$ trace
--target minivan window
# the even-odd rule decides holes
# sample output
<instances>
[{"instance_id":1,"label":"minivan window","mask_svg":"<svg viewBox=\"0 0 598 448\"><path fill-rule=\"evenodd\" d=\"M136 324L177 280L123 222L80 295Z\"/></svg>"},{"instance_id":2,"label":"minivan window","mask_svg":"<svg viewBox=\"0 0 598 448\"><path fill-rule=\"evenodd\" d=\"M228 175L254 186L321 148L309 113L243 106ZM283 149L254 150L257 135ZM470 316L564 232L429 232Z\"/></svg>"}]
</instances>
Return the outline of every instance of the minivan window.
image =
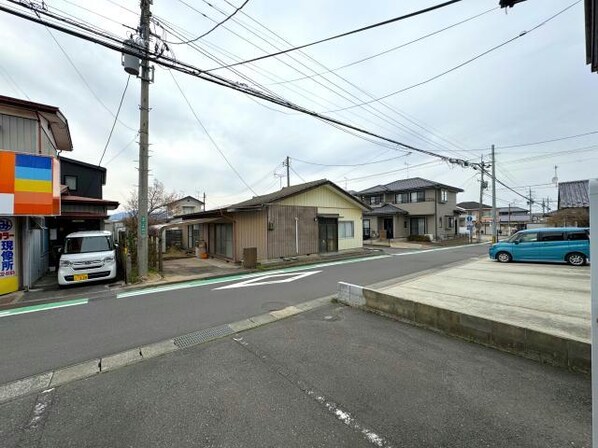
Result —
<instances>
[{"instance_id":1,"label":"minivan window","mask_svg":"<svg viewBox=\"0 0 598 448\"><path fill-rule=\"evenodd\" d=\"M538 233L536 232L532 232L528 233L522 233L518 241L521 242L536 242L538 239Z\"/></svg>"},{"instance_id":2,"label":"minivan window","mask_svg":"<svg viewBox=\"0 0 598 448\"><path fill-rule=\"evenodd\" d=\"M112 250L112 242L110 236L88 236L84 237L76 237L66 238L64 254L83 253L107 251Z\"/></svg>"},{"instance_id":3,"label":"minivan window","mask_svg":"<svg viewBox=\"0 0 598 448\"><path fill-rule=\"evenodd\" d=\"M564 239L564 233L562 232L542 232L544 233L540 233L540 241L548 242L551 241L563 241Z\"/></svg>"},{"instance_id":4,"label":"minivan window","mask_svg":"<svg viewBox=\"0 0 598 448\"><path fill-rule=\"evenodd\" d=\"M587 232L585 231L581 231L577 232L570 232L568 235L568 240L589 240L589 236Z\"/></svg>"}]
</instances>

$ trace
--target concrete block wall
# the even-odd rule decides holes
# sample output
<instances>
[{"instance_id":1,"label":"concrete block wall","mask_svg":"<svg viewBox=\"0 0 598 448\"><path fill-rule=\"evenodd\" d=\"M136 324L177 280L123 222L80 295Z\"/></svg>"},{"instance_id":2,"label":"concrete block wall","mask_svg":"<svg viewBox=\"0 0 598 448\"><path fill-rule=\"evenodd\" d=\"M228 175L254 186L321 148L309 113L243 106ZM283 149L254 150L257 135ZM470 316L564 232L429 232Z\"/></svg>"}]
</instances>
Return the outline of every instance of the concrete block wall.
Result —
<instances>
[{"instance_id":1,"label":"concrete block wall","mask_svg":"<svg viewBox=\"0 0 598 448\"><path fill-rule=\"evenodd\" d=\"M541 332L530 329L458 312L404 299L374 290L343 282L339 282L337 290L337 300L347 305L380 313L399 320L461 338L541 362L583 372L591 372L591 344Z\"/></svg>"}]
</instances>

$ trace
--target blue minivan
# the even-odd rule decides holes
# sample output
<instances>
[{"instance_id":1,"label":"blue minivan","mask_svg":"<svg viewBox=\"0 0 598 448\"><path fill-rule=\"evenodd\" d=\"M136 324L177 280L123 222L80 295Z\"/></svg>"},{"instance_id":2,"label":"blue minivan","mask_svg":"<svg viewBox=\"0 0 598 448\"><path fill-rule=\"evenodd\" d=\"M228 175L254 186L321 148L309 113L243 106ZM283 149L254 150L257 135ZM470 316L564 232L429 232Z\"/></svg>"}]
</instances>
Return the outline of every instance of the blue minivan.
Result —
<instances>
[{"instance_id":1,"label":"blue minivan","mask_svg":"<svg viewBox=\"0 0 598 448\"><path fill-rule=\"evenodd\" d=\"M566 228L544 228L519 231L507 240L492 245L489 250L489 257L500 262L521 261L566 262L575 266L584 266L590 259L589 236L589 228L570 227Z\"/></svg>"}]
</instances>

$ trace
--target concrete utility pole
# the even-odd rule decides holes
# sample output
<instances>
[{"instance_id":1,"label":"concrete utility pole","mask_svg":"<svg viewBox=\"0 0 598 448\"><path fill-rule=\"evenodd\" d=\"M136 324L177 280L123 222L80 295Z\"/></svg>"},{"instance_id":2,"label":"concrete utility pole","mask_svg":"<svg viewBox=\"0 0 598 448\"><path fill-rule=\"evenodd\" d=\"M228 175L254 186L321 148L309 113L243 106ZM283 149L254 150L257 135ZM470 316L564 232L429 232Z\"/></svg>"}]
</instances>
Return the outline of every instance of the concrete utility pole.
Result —
<instances>
[{"instance_id":1,"label":"concrete utility pole","mask_svg":"<svg viewBox=\"0 0 598 448\"><path fill-rule=\"evenodd\" d=\"M480 198L479 203L478 218L476 223L477 231L477 243L481 242L482 215L483 211L483 202L484 180L484 167L483 156L481 157L480 170L481 175L480 184Z\"/></svg>"},{"instance_id":2,"label":"concrete utility pole","mask_svg":"<svg viewBox=\"0 0 598 448\"><path fill-rule=\"evenodd\" d=\"M206 194L204 191L203 196L203 211L207 210L206 209Z\"/></svg>"},{"instance_id":3,"label":"concrete utility pole","mask_svg":"<svg viewBox=\"0 0 598 448\"><path fill-rule=\"evenodd\" d=\"M532 191L530 186L529 189L529 209L530 221L528 222L531 222L532 216L532 202L533 204L532 197Z\"/></svg>"},{"instance_id":4,"label":"concrete utility pole","mask_svg":"<svg viewBox=\"0 0 598 448\"><path fill-rule=\"evenodd\" d=\"M495 145L493 144L491 148L492 166L492 236L492 241L493 243L498 241L497 213L496 204L496 197L495 164L496 164L495 157Z\"/></svg>"},{"instance_id":5,"label":"concrete utility pole","mask_svg":"<svg viewBox=\"0 0 598 448\"><path fill-rule=\"evenodd\" d=\"M288 155L286 158L286 171L287 183L287 187L290 187L290 158Z\"/></svg>"},{"instance_id":6,"label":"concrete utility pole","mask_svg":"<svg viewBox=\"0 0 598 448\"><path fill-rule=\"evenodd\" d=\"M149 62L147 58L150 47L150 24L151 14L150 10L151 0L140 0L141 11L139 31L142 39L143 53L141 59L141 88L140 111L139 170L138 171L139 176L138 189L138 224L137 247L137 257L138 273L139 277L145 277L148 272L148 188L149 162L149 87L151 76L151 71Z\"/></svg>"}]
</instances>

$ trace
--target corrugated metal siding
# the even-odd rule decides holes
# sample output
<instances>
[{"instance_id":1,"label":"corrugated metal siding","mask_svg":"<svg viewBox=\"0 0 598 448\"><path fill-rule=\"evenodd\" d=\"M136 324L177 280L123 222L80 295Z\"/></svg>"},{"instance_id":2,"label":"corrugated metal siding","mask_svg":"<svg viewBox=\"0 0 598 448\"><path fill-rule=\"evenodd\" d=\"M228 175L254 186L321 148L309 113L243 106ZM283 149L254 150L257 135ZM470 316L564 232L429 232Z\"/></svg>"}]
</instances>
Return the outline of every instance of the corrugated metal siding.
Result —
<instances>
[{"instance_id":1,"label":"corrugated metal siding","mask_svg":"<svg viewBox=\"0 0 598 448\"><path fill-rule=\"evenodd\" d=\"M362 209L352 202L341 195L335 190L327 186L321 186L321 187L311 190L299 195L280 201L280 204L302 206L316 206L318 214L339 214L339 221L354 221L354 238L348 238L338 239L338 250L357 248L362 247L362 234L363 230L362 223ZM315 242L318 238L316 226ZM294 239L292 243L294 246Z\"/></svg>"},{"instance_id":2,"label":"corrugated metal siding","mask_svg":"<svg viewBox=\"0 0 598 448\"><path fill-rule=\"evenodd\" d=\"M256 247L258 260L267 258L267 214L265 210L254 212L235 213L235 231L236 261L240 261L243 257L243 249L246 248Z\"/></svg>"},{"instance_id":3,"label":"corrugated metal siding","mask_svg":"<svg viewBox=\"0 0 598 448\"><path fill-rule=\"evenodd\" d=\"M318 252L318 237L317 208L315 207L280 205L273 205L268 208L268 223L267 228L271 228L268 231L267 248L268 248L267 254L269 259L291 256L313 254ZM296 218L298 218L299 230L299 253L297 253L296 242Z\"/></svg>"},{"instance_id":4,"label":"corrugated metal siding","mask_svg":"<svg viewBox=\"0 0 598 448\"><path fill-rule=\"evenodd\" d=\"M0 114L0 149L29 153L37 153L38 122L35 120L3 114Z\"/></svg>"}]
</instances>

